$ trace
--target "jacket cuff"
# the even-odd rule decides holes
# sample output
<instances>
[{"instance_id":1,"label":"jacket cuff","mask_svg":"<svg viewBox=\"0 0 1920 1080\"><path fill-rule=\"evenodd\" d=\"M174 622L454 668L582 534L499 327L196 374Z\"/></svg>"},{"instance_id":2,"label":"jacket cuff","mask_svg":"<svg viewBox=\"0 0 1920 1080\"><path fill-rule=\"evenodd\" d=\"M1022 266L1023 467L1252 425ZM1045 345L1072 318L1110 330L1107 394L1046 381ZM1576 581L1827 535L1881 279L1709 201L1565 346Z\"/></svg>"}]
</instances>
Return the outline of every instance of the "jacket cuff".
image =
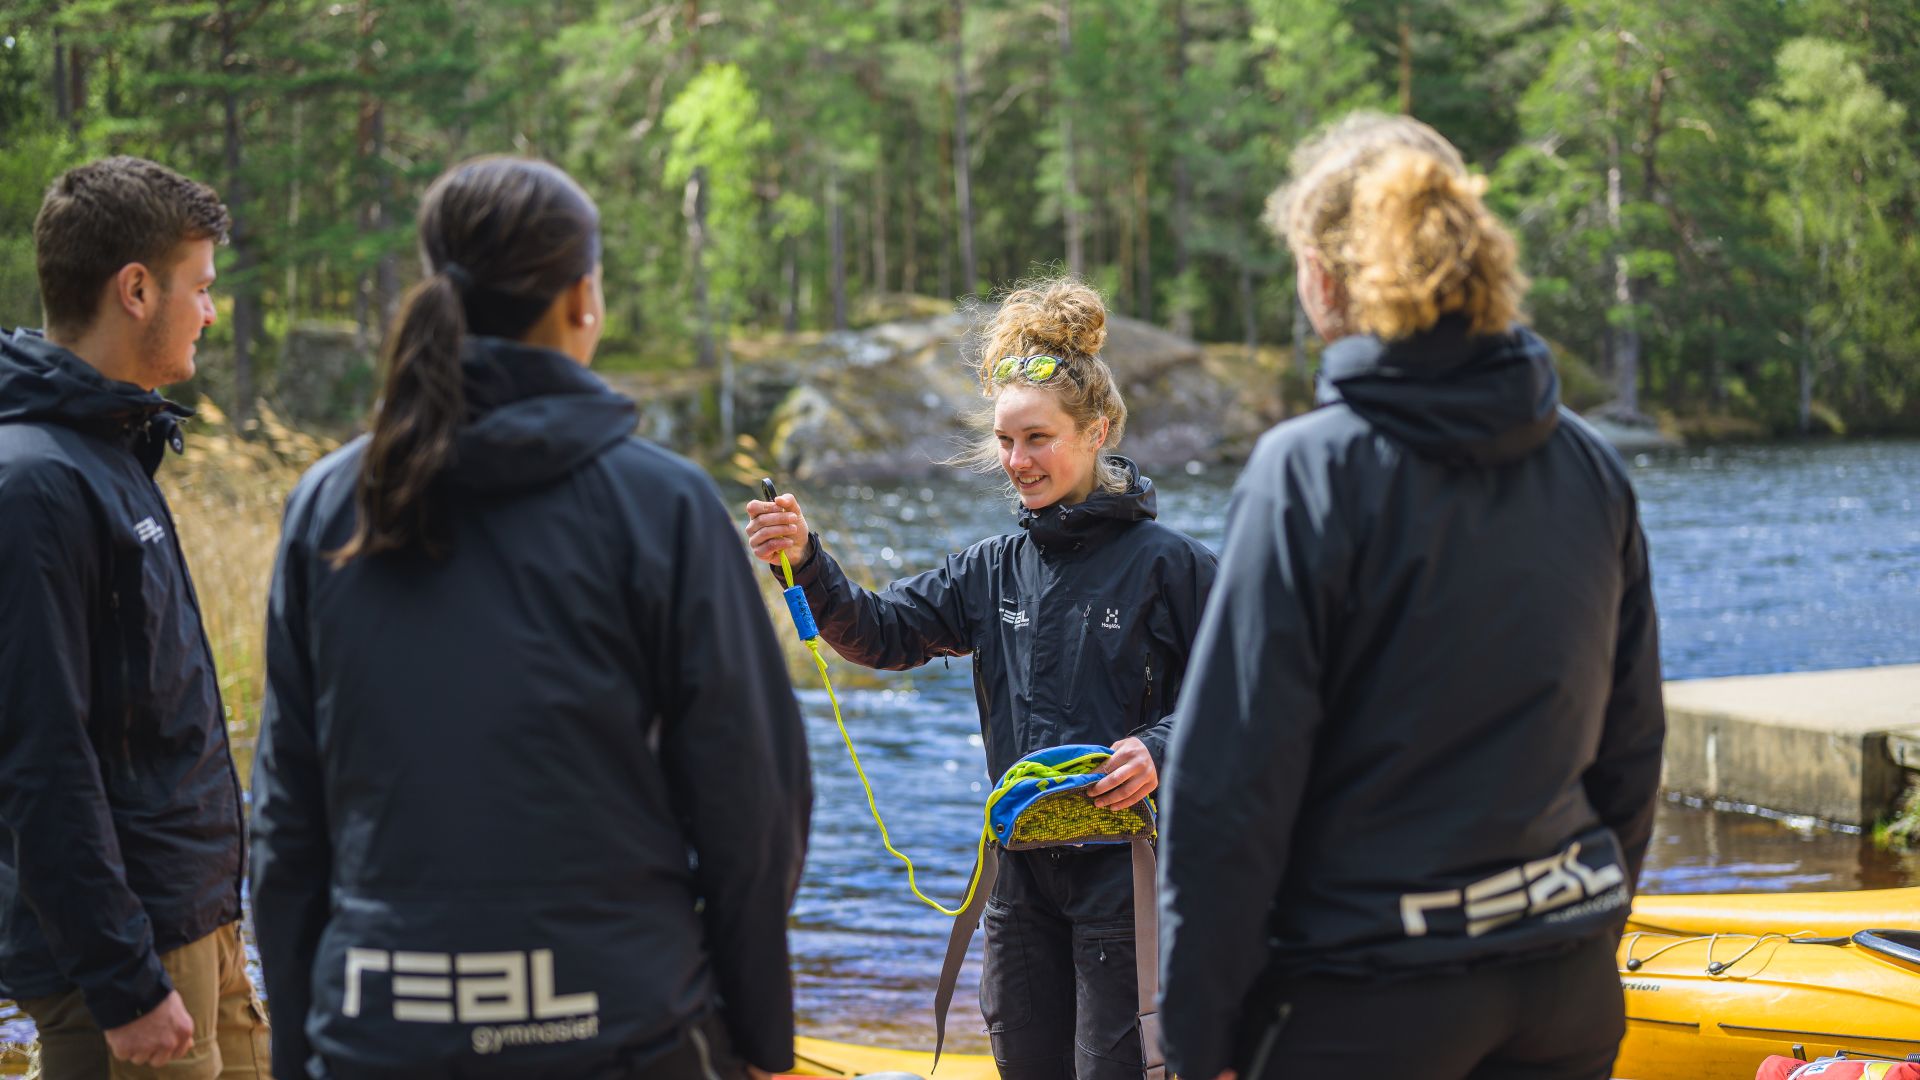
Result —
<instances>
[{"instance_id":1,"label":"jacket cuff","mask_svg":"<svg viewBox=\"0 0 1920 1080\"><path fill-rule=\"evenodd\" d=\"M1168 724L1164 719L1153 724L1129 733L1128 737L1139 739L1148 752L1155 768L1156 774L1164 785L1165 779L1164 773L1167 750Z\"/></svg>"},{"instance_id":2,"label":"jacket cuff","mask_svg":"<svg viewBox=\"0 0 1920 1080\"><path fill-rule=\"evenodd\" d=\"M154 953L149 950L142 959L108 983L82 988L84 1002L95 1022L103 1032L132 1022L156 1009L174 989L172 980Z\"/></svg>"}]
</instances>

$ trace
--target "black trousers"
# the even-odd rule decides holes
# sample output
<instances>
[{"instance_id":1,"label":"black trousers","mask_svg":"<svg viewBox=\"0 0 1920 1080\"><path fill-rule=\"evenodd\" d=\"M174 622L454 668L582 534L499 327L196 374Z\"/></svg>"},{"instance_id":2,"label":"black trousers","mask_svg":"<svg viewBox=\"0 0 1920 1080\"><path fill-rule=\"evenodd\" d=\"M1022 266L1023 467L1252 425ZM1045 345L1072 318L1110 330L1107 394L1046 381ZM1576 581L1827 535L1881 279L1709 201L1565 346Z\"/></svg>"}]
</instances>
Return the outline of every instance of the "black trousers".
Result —
<instances>
[{"instance_id":1,"label":"black trousers","mask_svg":"<svg viewBox=\"0 0 1920 1080\"><path fill-rule=\"evenodd\" d=\"M1241 1080L1282 1080L1289 1077L1350 1076L1417 1076L1427 1080L1607 1080L1625 1029L1624 1001L1615 960L1616 935L1602 934L1567 952L1540 959L1391 982L1366 982L1320 978L1286 982L1249 1013L1257 1018L1241 1040Z\"/></svg>"},{"instance_id":2,"label":"black trousers","mask_svg":"<svg viewBox=\"0 0 1920 1080\"><path fill-rule=\"evenodd\" d=\"M1138 1032L1131 854L1125 845L1092 845L1086 847L1000 853L999 874L983 915L986 943L980 997L996 1063L1004 1080L1139 1080L1145 1070Z\"/></svg>"}]
</instances>

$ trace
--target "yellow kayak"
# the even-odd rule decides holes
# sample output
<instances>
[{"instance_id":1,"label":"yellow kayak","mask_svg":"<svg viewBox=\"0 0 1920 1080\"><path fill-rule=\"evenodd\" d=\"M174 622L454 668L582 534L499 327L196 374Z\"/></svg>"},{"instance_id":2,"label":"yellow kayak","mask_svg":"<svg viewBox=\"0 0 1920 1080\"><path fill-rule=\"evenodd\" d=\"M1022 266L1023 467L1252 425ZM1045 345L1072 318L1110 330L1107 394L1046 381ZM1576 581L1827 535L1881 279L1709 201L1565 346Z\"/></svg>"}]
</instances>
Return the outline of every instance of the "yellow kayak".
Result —
<instances>
[{"instance_id":1,"label":"yellow kayak","mask_svg":"<svg viewBox=\"0 0 1920 1080\"><path fill-rule=\"evenodd\" d=\"M1724 933L1805 932L1826 936L1845 936L1863 929L1884 928L1920 930L1920 886L1904 888L1835 892L1681 895L1642 895L1635 899L1628 929L1655 930L1677 933Z\"/></svg>"},{"instance_id":2,"label":"yellow kayak","mask_svg":"<svg viewBox=\"0 0 1920 1080\"><path fill-rule=\"evenodd\" d=\"M1899 1059L1920 1052L1920 934L1837 936L1795 941L1779 933L1675 934L1629 931L1617 952L1629 1025L1613 1075L1625 1080L1750 1080L1769 1054L1811 1059L1841 1051Z\"/></svg>"},{"instance_id":3,"label":"yellow kayak","mask_svg":"<svg viewBox=\"0 0 1920 1080\"><path fill-rule=\"evenodd\" d=\"M795 1044L796 1066L789 1075L815 1077L850 1077L886 1072L900 1072L922 1077L932 1076L932 1053L843 1044L799 1036ZM991 1056L947 1053L941 1056L937 1080L998 1080L998 1071Z\"/></svg>"}]
</instances>

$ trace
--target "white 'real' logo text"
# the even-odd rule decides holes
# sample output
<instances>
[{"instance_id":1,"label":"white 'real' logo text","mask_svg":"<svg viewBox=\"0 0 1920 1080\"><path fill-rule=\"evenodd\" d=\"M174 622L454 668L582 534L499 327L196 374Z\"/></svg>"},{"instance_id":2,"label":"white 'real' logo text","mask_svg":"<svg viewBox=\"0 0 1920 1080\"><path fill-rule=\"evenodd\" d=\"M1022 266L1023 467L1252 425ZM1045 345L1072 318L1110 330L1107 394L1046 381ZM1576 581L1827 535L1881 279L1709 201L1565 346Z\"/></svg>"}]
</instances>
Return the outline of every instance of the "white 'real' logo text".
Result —
<instances>
[{"instance_id":1,"label":"white 'real' logo text","mask_svg":"<svg viewBox=\"0 0 1920 1080\"><path fill-rule=\"evenodd\" d=\"M351 1019L361 1014L365 990L371 976L386 975L393 1019L404 1022L472 1024L469 1037L474 1053L489 1055L516 1048L591 1040L599 1035L598 996L595 992L556 994L553 950L523 952L443 953L351 947L345 956L345 985L340 1014Z\"/></svg>"},{"instance_id":2,"label":"white 'real' logo text","mask_svg":"<svg viewBox=\"0 0 1920 1080\"><path fill-rule=\"evenodd\" d=\"M597 993L555 994L553 951L461 953L398 951L353 947L346 951L344 995L340 1011L346 1018L361 1015L364 985L370 975L387 974L392 1003L392 1017L398 1021L436 1023L508 1023L579 1016L598 1012Z\"/></svg>"},{"instance_id":3,"label":"white 'real' logo text","mask_svg":"<svg viewBox=\"0 0 1920 1080\"><path fill-rule=\"evenodd\" d=\"M165 535L164 529L157 523L153 517L149 516L136 523L134 527L135 534L142 543L156 543Z\"/></svg>"}]
</instances>

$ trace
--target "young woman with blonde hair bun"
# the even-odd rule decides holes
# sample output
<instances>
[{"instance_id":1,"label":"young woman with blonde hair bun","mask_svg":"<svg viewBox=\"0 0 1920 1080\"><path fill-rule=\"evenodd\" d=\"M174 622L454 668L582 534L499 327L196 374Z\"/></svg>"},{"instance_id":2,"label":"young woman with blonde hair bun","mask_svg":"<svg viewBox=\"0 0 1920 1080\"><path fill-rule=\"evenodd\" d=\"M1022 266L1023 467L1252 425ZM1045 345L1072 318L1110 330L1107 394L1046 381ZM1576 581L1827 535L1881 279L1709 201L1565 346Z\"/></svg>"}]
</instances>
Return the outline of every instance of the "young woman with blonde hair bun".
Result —
<instances>
[{"instance_id":1,"label":"young woman with blonde hair bun","mask_svg":"<svg viewBox=\"0 0 1920 1080\"><path fill-rule=\"evenodd\" d=\"M1019 530L980 541L934 568L871 592L852 583L807 523L794 496L748 503L750 541L756 556L772 564L787 551L825 639L850 662L881 669L910 669L942 656L971 656L989 771L996 781L1027 753L1068 744L1109 744L1114 752L1090 792L1101 807L1131 807L1155 792L1176 698L1183 690L1190 644L1214 573L1215 556L1197 541L1156 521L1155 487L1129 460L1114 453L1126 429L1127 410L1110 369L1098 356L1106 337L1106 312L1098 294L1078 282L1054 279L1007 295L988 325L974 368L992 408L971 461L1002 470L1019 502ZM1137 1031L1132 863L1126 844L989 852L999 863L985 911L986 947L980 1001L1001 1075L1021 1080L1141 1077L1148 1052Z\"/></svg>"},{"instance_id":2,"label":"young woman with blonde hair bun","mask_svg":"<svg viewBox=\"0 0 1920 1080\"><path fill-rule=\"evenodd\" d=\"M1482 202L1483 183L1438 132L1409 118L1358 114L1301 148L1267 216L1295 254L1301 300L1323 340L1319 410L1280 425L1263 437L1232 498L1219 587L1205 615L1168 763L1162 842L1163 1017L1169 1067L1194 1078L1340 1075L1352 1071L1433 1079L1608 1078L1625 1019L1613 955L1650 837L1664 731L1654 604L1634 494L1619 456L1560 402L1547 346L1518 320L1525 285L1509 234Z\"/></svg>"}]
</instances>

